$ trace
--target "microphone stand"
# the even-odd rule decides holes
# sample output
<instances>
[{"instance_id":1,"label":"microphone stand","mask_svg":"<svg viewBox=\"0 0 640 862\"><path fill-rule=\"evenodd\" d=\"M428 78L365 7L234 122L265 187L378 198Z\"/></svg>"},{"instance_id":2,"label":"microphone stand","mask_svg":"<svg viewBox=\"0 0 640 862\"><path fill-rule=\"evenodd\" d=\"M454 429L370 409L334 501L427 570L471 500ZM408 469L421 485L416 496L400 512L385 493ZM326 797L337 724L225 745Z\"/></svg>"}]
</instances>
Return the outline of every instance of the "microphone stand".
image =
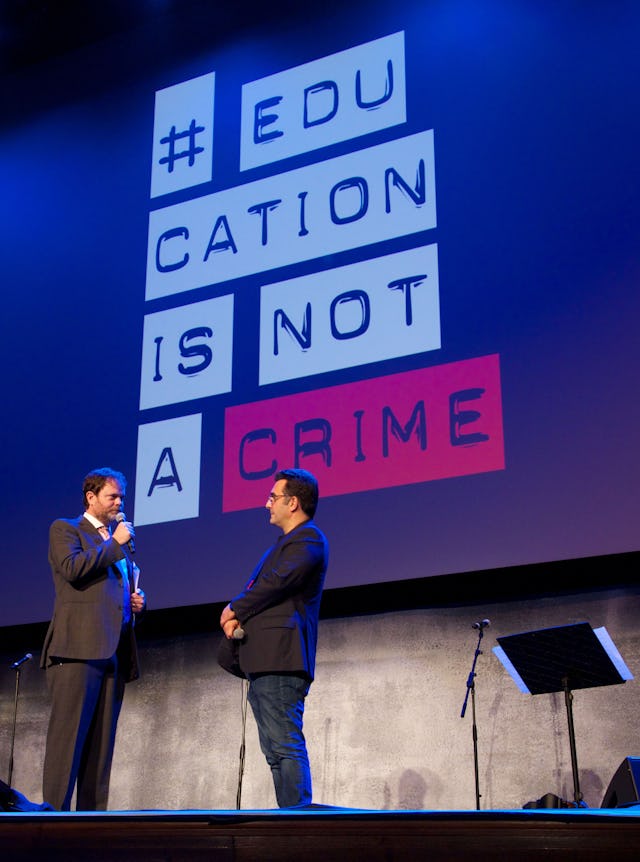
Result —
<instances>
[{"instance_id":1,"label":"microphone stand","mask_svg":"<svg viewBox=\"0 0 640 862\"><path fill-rule=\"evenodd\" d=\"M11 788L12 780L14 761L14 747L16 732L17 714L19 691L21 667L19 663L16 668L16 676L14 700L13 721L10 745L9 766L7 783Z\"/></svg>"},{"instance_id":2,"label":"microphone stand","mask_svg":"<svg viewBox=\"0 0 640 862\"><path fill-rule=\"evenodd\" d=\"M476 674L475 670L478 658L482 653L480 647L483 636L483 630L484 626L481 623L478 627L478 642L475 651L471 669L467 681L467 689L460 717L464 718L466 711L469 695L471 695L472 711L472 729L474 760L475 790L476 810L480 810L479 770L478 763L478 744L475 701L475 678Z\"/></svg>"},{"instance_id":3,"label":"microphone stand","mask_svg":"<svg viewBox=\"0 0 640 862\"><path fill-rule=\"evenodd\" d=\"M241 725L242 729L240 750L239 757L239 764L238 783L236 801L236 809L240 811L241 805L241 797L243 776L244 770L246 744L245 746L246 732L246 721L247 711L248 691L249 681L243 678L242 685L241 712Z\"/></svg>"}]
</instances>

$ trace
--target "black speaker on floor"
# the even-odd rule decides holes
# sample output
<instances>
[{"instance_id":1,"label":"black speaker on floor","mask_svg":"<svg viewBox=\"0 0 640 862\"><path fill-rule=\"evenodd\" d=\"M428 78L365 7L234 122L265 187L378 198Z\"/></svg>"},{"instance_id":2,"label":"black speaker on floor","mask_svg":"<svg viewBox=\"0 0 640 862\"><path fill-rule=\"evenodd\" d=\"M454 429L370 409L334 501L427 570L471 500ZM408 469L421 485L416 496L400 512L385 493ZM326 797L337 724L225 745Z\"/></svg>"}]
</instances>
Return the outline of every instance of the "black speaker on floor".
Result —
<instances>
[{"instance_id":1,"label":"black speaker on floor","mask_svg":"<svg viewBox=\"0 0 640 862\"><path fill-rule=\"evenodd\" d=\"M565 800L558 796L550 792L540 798L529 802L523 805L523 809L554 809L575 807Z\"/></svg>"},{"instance_id":2,"label":"black speaker on floor","mask_svg":"<svg viewBox=\"0 0 640 862\"><path fill-rule=\"evenodd\" d=\"M609 785L602 801L601 808L617 808L640 805L640 757L626 757L619 766Z\"/></svg>"}]
</instances>

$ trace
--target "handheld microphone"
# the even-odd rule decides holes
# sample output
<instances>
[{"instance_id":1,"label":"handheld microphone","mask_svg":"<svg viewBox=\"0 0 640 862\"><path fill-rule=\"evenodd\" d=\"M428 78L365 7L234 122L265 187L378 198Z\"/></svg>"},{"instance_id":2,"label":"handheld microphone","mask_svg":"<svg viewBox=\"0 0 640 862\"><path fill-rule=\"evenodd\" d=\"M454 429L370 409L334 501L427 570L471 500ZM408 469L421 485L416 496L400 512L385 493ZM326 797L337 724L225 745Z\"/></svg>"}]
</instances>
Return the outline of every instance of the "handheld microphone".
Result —
<instances>
[{"instance_id":1,"label":"handheld microphone","mask_svg":"<svg viewBox=\"0 0 640 862\"><path fill-rule=\"evenodd\" d=\"M237 626L234 630L232 634L232 639L237 640L243 640L245 637L245 631L241 626Z\"/></svg>"},{"instance_id":2,"label":"handheld microphone","mask_svg":"<svg viewBox=\"0 0 640 862\"><path fill-rule=\"evenodd\" d=\"M118 523L124 522L127 520L126 515L122 512L118 512L115 519ZM129 552L133 555L135 552L135 545L132 537L127 543L127 548L128 546Z\"/></svg>"},{"instance_id":3,"label":"handheld microphone","mask_svg":"<svg viewBox=\"0 0 640 862\"><path fill-rule=\"evenodd\" d=\"M33 657L31 653L26 653L24 656L10 665L10 669L17 669L23 664L32 659Z\"/></svg>"},{"instance_id":4,"label":"handheld microphone","mask_svg":"<svg viewBox=\"0 0 640 862\"><path fill-rule=\"evenodd\" d=\"M477 622L472 623L472 628L478 630L482 630L487 627L491 624L489 619L484 619Z\"/></svg>"}]
</instances>

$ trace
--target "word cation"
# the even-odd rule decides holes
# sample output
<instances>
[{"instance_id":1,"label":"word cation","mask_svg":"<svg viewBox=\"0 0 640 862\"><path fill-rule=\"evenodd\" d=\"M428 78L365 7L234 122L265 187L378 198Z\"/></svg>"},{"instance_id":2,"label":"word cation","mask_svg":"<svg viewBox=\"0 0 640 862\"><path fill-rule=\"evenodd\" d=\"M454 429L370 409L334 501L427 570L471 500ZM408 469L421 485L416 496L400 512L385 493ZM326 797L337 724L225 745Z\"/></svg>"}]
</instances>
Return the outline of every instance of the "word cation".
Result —
<instances>
[{"instance_id":1,"label":"word cation","mask_svg":"<svg viewBox=\"0 0 640 862\"><path fill-rule=\"evenodd\" d=\"M145 299L149 300L388 240L421 232L436 227L435 182L433 134L430 130L350 154L151 212L149 222Z\"/></svg>"}]
</instances>

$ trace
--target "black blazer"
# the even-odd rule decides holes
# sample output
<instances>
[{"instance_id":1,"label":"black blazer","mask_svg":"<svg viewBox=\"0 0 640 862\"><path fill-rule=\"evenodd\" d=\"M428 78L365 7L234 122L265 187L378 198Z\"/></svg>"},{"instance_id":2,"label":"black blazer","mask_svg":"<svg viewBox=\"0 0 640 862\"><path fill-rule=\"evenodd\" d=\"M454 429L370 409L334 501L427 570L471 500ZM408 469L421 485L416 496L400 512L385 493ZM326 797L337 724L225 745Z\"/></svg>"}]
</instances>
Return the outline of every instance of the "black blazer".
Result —
<instances>
[{"instance_id":1,"label":"black blazer","mask_svg":"<svg viewBox=\"0 0 640 862\"><path fill-rule=\"evenodd\" d=\"M266 553L258 564L244 590L230 602L246 634L242 641L224 639L220 647L218 659L223 668L239 676L261 673L276 673L291 672L303 674L312 680L314 675L320 602L328 561L328 545L325 536L312 521L307 521L279 539Z\"/></svg>"},{"instance_id":2,"label":"black blazer","mask_svg":"<svg viewBox=\"0 0 640 862\"><path fill-rule=\"evenodd\" d=\"M123 606L123 574L117 562L126 560L127 571L131 571L131 563L124 549L112 538L106 541L100 535L98 530L83 516L73 519L57 519L50 527L49 558L55 589L55 600L53 616L46 635L42 653L41 666L46 667L51 656L82 660L108 659L118 651L123 677L128 681L138 677L137 649L132 625L123 632L122 626Z\"/></svg>"}]
</instances>

